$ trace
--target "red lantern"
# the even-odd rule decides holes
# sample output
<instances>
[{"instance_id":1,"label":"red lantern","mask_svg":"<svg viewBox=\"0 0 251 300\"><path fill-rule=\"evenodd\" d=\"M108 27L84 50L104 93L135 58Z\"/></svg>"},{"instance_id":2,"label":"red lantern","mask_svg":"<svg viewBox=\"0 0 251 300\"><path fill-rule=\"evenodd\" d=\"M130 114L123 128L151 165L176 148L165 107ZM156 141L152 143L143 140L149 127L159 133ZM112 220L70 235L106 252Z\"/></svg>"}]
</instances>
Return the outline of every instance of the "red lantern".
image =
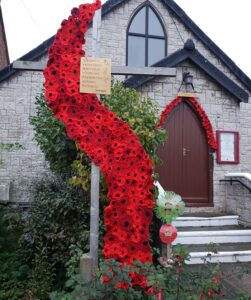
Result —
<instances>
[{"instance_id":1,"label":"red lantern","mask_svg":"<svg viewBox=\"0 0 251 300\"><path fill-rule=\"evenodd\" d=\"M170 244L176 239L177 235L177 229L173 226L170 224L164 224L160 229L160 237L162 242L168 244Z\"/></svg>"}]
</instances>

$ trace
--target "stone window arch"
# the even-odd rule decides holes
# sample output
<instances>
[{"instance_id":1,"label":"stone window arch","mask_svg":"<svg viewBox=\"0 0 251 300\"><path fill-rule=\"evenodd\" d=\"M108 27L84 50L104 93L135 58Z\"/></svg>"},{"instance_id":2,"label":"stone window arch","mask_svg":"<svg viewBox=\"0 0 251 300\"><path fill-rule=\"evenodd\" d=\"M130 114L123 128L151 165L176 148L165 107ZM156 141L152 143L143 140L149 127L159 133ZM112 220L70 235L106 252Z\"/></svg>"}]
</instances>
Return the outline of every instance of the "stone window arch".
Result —
<instances>
[{"instance_id":1,"label":"stone window arch","mask_svg":"<svg viewBox=\"0 0 251 300\"><path fill-rule=\"evenodd\" d=\"M127 47L126 64L129 66L139 66L137 67L149 66L155 63L166 56L167 52L167 37L164 25L157 13L155 9L149 4L144 4L146 5L140 7L135 13L131 19L128 25L127 32Z\"/></svg>"}]
</instances>

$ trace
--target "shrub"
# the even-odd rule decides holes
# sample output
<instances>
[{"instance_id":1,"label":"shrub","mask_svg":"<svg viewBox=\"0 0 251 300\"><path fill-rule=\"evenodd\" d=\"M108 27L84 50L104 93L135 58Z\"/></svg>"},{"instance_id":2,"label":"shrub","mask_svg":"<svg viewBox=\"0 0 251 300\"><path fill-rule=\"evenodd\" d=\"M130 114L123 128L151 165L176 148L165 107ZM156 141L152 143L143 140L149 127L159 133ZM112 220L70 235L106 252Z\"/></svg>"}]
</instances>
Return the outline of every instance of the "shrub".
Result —
<instances>
[{"instance_id":1,"label":"shrub","mask_svg":"<svg viewBox=\"0 0 251 300\"><path fill-rule=\"evenodd\" d=\"M46 161L48 161L50 168L56 175L61 177L64 176L69 177L71 173L71 165L77 155L77 150L74 141L67 136L64 124L58 120L56 118L50 108L48 107L47 102L44 96L43 90L36 98L35 105L36 111L35 115L30 118L30 122L35 132L35 139L45 156Z\"/></svg>"},{"instance_id":2,"label":"shrub","mask_svg":"<svg viewBox=\"0 0 251 300\"><path fill-rule=\"evenodd\" d=\"M1 285L0 294L0 299L5 300L9 299L16 300L25 299L25 290L28 276L29 272L29 268L26 264L21 262L21 255L18 241L22 235L23 229L23 221L21 212L18 207L7 204L0 204L0 287Z\"/></svg>"},{"instance_id":3,"label":"shrub","mask_svg":"<svg viewBox=\"0 0 251 300\"><path fill-rule=\"evenodd\" d=\"M25 233L23 236L22 245L24 252L23 256L26 261L33 262L29 265L33 270L32 274L31 287L35 294L38 284L41 288L43 276L48 279L45 283L44 289L49 291L49 286L54 285L60 287L64 281L66 271L65 264L71 256L70 245L77 245L84 250L88 251L89 225L89 198L87 193L77 187L72 187L63 180L59 178L54 178L49 181L42 181L34 186L32 205L28 215Z\"/></svg>"},{"instance_id":4,"label":"shrub","mask_svg":"<svg viewBox=\"0 0 251 300\"><path fill-rule=\"evenodd\" d=\"M150 263L143 264L139 262L135 261L133 265L121 267L121 264L111 259L103 261L100 265L99 269L91 282L86 282L85 278L81 275L77 274L71 277L66 283L65 292L55 292L51 294L51 300L86 300L93 299L97 300L133 299L152 299L156 300L156 296L161 291L163 294L163 299L178 300L222 299L222 281L221 272L218 265L205 264L201 269L192 271L190 266L185 265L185 260L189 258L187 248L179 246L174 250L173 255L170 260L164 258L160 258L162 265L155 266ZM138 285L132 285L131 271L144 277Z\"/></svg>"},{"instance_id":5,"label":"shrub","mask_svg":"<svg viewBox=\"0 0 251 300\"><path fill-rule=\"evenodd\" d=\"M158 145L166 140L166 131L160 128L156 128L156 124L158 123L159 119L159 106L148 97L144 97L135 90L130 88L125 88L122 84L118 82L114 82L112 86L112 90L111 95L104 96L102 100L103 104L118 115L118 117L128 123L138 137L142 145L155 164L158 162L157 151Z\"/></svg>"}]
</instances>

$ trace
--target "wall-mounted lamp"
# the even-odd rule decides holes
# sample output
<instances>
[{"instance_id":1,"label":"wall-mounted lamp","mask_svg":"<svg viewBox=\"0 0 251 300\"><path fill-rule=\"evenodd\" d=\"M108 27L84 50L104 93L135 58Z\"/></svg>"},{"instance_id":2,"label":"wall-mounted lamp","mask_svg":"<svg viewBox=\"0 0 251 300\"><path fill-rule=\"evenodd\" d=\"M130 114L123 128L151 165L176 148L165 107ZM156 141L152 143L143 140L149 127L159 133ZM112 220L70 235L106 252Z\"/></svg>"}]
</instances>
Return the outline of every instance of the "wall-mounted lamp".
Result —
<instances>
[{"instance_id":1,"label":"wall-mounted lamp","mask_svg":"<svg viewBox=\"0 0 251 300\"><path fill-rule=\"evenodd\" d=\"M183 75L183 84L187 85L191 85L194 89L193 84L193 75L190 74L190 72L184 72Z\"/></svg>"},{"instance_id":2,"label":"wall-mounted lamp","mask_svg":"<svg viewBox=\"0 0 251 300\"><path fill-rule=\"evenodd\" d=\"M184 72L183 75L181 85L178 92L178 96L187 97L187 93L188 94L191 96L193 93L193 98L196 94L195 95L195 90L193 84L193 75L190 74L190 72ZM182 91L181 92L182 87L182 85L184 90ZM185 96L183 95L186 94Z\"/></svg>"}]
</instances>

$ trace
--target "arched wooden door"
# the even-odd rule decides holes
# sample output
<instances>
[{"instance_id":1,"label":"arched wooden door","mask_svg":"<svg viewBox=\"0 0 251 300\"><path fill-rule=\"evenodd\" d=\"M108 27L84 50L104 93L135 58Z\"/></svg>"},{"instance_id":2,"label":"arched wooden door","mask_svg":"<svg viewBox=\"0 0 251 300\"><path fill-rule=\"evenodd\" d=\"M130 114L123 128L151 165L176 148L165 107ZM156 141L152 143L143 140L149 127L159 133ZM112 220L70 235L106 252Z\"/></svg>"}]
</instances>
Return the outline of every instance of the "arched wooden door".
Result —
<instances>
[{"instance_id":1,"label":"arched wooden door","mask_svg":"<svg viewBox=\"0 0 251 300\"><path fill-rule=\"evenodd\" d=\"M210 148L208 144L206 134L202 126L201 122L196 113L190 104L183 100L179 105L175 107L164 122L163 127L168 131L168 139L164 146L159 146L158 153L163 162L156 170L159 175L159 181L165 190L173 191L181 196L185 202L187 206L212 206L212 186L211 181L212 181L210 169Z\"/></svg>"}]
</instances>

